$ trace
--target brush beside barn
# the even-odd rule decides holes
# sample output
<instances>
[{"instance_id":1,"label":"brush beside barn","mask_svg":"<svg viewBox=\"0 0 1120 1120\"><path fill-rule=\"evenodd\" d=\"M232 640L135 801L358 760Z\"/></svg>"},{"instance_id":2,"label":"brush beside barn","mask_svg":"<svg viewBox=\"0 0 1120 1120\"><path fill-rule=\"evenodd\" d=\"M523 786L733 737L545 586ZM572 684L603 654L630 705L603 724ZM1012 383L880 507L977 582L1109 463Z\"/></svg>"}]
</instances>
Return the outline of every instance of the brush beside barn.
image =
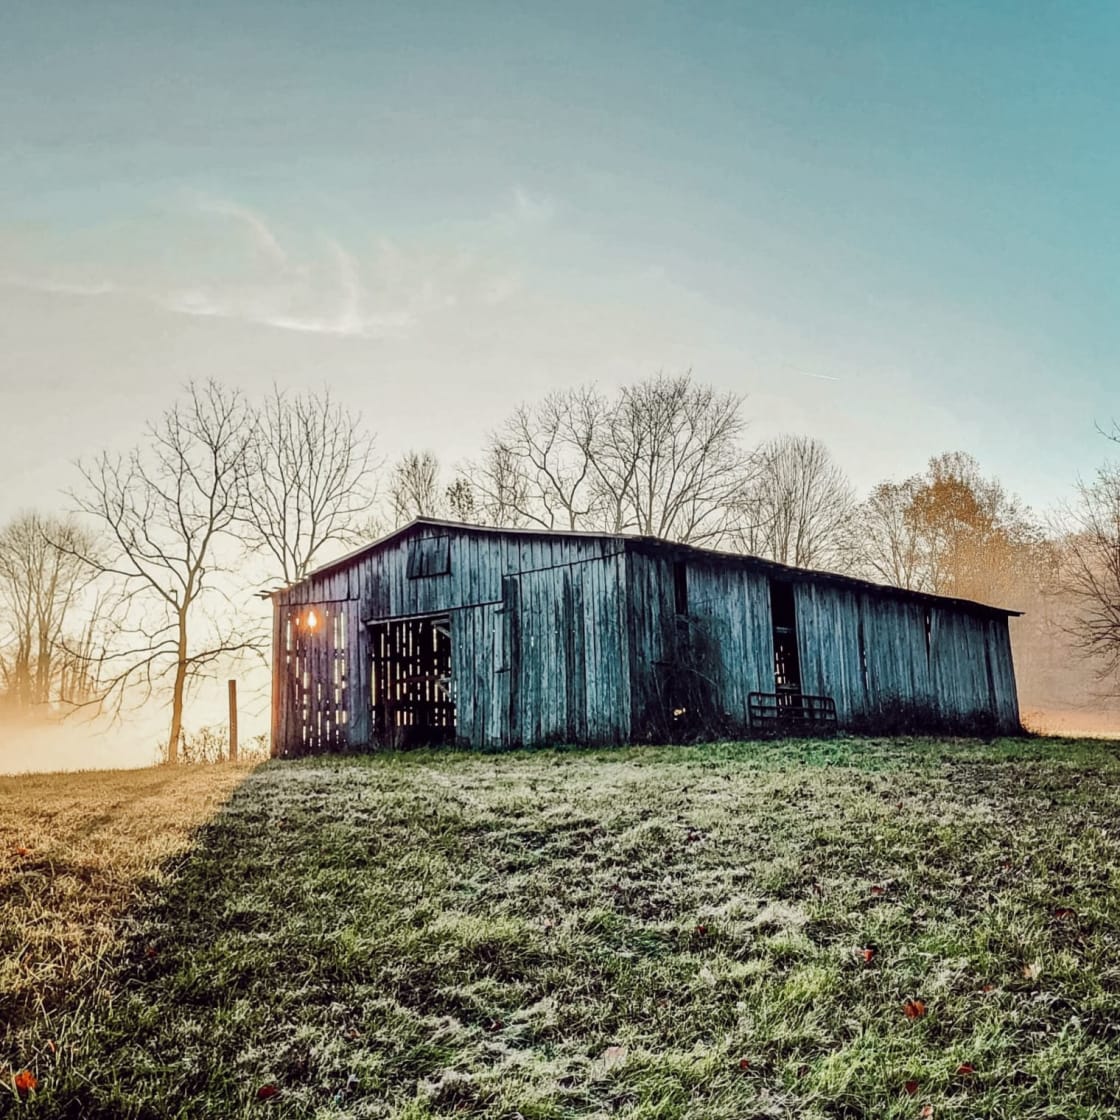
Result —
<instances>
[{"instance_id":1,"label":"brush beside barn","mask_svg":"<svg viewBox=\"0 0 1120 1120\"><path fill-rule=\"evenodd\" d=\"M554 742L597 743L661 740L688 735L739 735L827 724L860 731L920 730L1014 732L1020 722L1006 610L638 536L500 529L421 519L274 594L273 754L284 756L376 746L450 742L487 747Z\"/></svg>"}]
</instances>

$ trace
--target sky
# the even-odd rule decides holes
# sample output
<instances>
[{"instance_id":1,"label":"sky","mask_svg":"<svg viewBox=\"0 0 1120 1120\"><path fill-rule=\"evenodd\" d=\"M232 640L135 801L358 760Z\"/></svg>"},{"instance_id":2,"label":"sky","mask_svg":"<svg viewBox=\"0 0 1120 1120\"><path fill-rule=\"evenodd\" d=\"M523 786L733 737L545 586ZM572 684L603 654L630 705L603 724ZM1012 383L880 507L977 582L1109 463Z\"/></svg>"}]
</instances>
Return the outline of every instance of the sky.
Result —
<instances>
[{"instance_id":1,"label":"sky","mask_svg":"<svg viewBox=\"0 0 1120 1120\"><path fill-rule=\"evenodd\" d=\"M213 376L248 390L326 386L369 421L388 460L410 446L433 449L447 464L470 455L510 409L555 387L592 382L608 388L660 371L692 370L697 378L743 395L752 440L790 431L822 437L859 487L917 472L933 453L965 449L1037 509L1053 506L1109 453L1093 426L1120 419L1120 134L1120 8L1112 3L531 3L139 2L4 0L0 64L0 520L21 508L66 509L77 457L131 444L189 378Z\"/></svg>"}]
</instances>

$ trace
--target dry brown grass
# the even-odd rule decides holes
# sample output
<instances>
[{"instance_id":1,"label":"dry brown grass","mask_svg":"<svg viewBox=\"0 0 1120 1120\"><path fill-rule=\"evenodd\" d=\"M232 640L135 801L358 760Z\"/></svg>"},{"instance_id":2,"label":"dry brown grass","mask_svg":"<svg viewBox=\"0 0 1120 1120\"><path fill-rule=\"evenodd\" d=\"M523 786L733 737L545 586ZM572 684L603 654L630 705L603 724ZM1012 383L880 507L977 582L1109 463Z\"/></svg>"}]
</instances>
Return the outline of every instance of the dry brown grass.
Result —
<instances>
[{"instance_id":1,"label":"dry brown grass","mask_svg":"<svg viewBox=\"0 0 1120 1120\"><path fill-rule=\"evenodd\" d=\"M1022 724L1033 733L1041 735L1083 738L1120 739L1120 710L1110 709L1082 708L1059 709L1050 708L1046 709L1024 709L1022 713Z\"/></svg>"},{"instance_id":2,"label":"dry brown grass","mask_svg":"<svg viewBox=\"0 0 1120 1120\"><path fill-rule=\"evenodd\" d=\"M175 857L187 851L192 829L213 815L253 767L249 765L221 766L0 777L0 1026L0 1078L7 1079L6 1066L13 1061L22 1064L65 1044L61 1022L55 1022L57 1007L79 1005L97 990L121 931L121 920L144 889L157 885Z\"/></svg>"}]
</instances>

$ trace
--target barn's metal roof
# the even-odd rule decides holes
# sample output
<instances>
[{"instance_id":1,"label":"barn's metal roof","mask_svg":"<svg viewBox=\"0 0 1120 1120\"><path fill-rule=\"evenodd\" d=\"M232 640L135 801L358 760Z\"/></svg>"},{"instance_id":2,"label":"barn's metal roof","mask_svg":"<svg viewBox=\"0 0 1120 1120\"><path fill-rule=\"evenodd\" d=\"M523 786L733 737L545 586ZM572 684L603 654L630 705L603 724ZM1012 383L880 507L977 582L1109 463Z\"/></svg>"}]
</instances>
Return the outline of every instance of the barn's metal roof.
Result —
<instances>
[{"instance_id":1,"label":"barn's metal roof","mask_svg":"<svg viewBox=\"0 0 1120 1120\"><path fill-rule=\"evenodd\" d=\"M373 552L422 527L492 535L517 535L547 537L559 536L616 541L650 550L669 552L676 556L694 555L705 559L769 572L780 577L841 585L865 591L1010 616L1019 617L1023 612L970 600L908 589L829 571L796 567L749 555L685 544L646 535L561 529L496 527L434 518L416 518L407 524L347 554L321 566L297 583L268 593L275 596L303 583L348 566Z\"/></svg>"}]
</instances>

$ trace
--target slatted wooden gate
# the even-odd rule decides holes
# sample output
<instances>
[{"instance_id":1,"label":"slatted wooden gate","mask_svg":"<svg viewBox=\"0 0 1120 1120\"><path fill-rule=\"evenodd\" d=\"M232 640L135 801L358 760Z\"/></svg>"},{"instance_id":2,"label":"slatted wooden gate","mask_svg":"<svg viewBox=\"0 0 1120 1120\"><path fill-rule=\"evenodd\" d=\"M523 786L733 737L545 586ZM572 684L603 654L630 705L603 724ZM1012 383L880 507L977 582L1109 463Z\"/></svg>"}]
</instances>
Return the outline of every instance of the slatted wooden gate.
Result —
<instances>
[{"instance_id":1,"label":"slatted wooden gate","mask_svg":"<svg viewBox=\"0 0 1120 1120\"><path fill-rule=\"evenodd\" d=\"M455 741L456 711L452 673L450 617L442 615L382 622L370 624L372 726L375 740L391 746L434 744Z\"/></svg>"},{"instance_id":2,"label":"slatted wooden gate","mask_svg":"<svg viewBox=\"0 0 1120 1120\"><path fill-rule=\"evenodd\" d=\"M345 605L331 603L289 609L282 634L284 665L280 702L278 739L287 755L341 750L347 746L349 715L347 663L347 631Z\"/></svg>"}]
</instances>

